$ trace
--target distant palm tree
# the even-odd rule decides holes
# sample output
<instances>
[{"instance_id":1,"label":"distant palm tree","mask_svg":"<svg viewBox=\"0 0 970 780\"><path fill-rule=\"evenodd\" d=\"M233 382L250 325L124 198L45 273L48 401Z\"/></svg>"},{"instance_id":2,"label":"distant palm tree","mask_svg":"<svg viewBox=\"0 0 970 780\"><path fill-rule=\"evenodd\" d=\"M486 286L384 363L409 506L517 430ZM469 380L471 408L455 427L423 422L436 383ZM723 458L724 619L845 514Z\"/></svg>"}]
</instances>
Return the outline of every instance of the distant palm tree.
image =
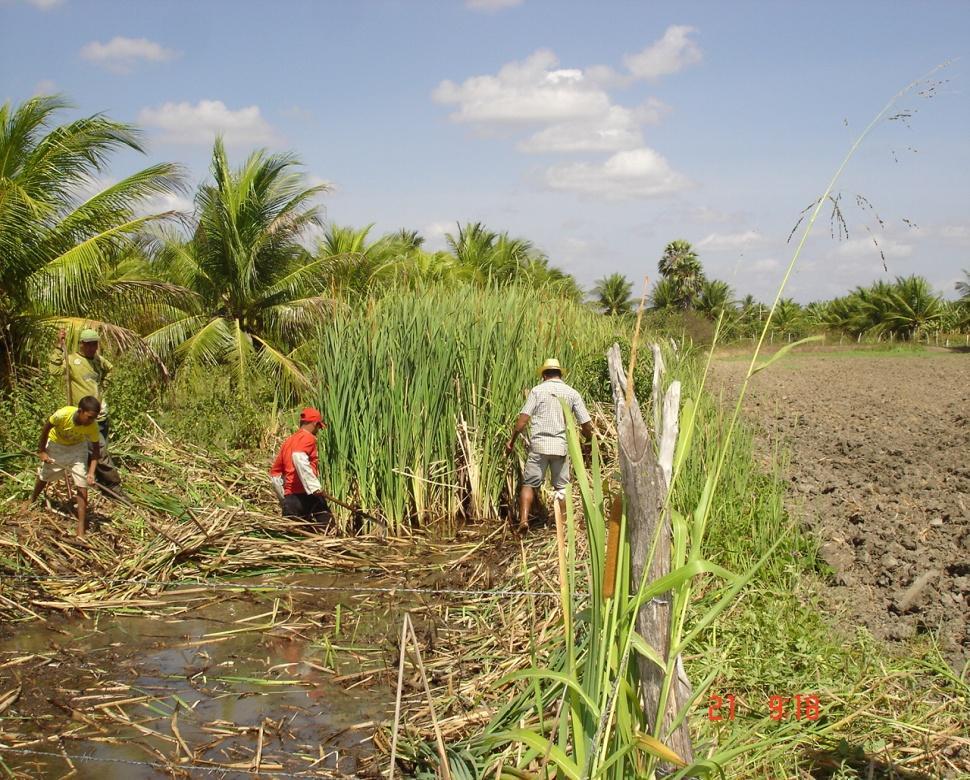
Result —
<instances>
[{"instance_id":1,"label":"distant palm tree","mask_svg":"<svg viewBox=\"0 0 970 780\"><path fill-rule=\"evenodd\" d=\"M531 259L525 263L519 275L519 280L525 285L534 289L541 289L549 291L558 298L572 301L576 303L582 302L584 296L583 291L572 275L550 265L548 258L540 255Z\"/></svg>"},{"instance_id":2,"label":"distant palm tree","mask_svg":"<svg viewBox=\"0 0 970 780\"><path fill-rule=\"evenodd\" d=\"M684 240L676 240L669 243L665 248L661 259L657 265L662 278L671 280L675 291L675 299L678 307L684 309L691 308L700 292L704 277L702 266L690 243Z\"/></svg>"},{"instance_id":3,"label":"distant palm tree","mask_svg":"<svg viewBox=\"0 0 970 780\"><path fill-rule=\"evenodd\" d=\"M631 314L635 302L632 296L632 283L623 274L615 273L597 280L592 292L596 298L595 303L603 314L614 316Z\"/></svg>"},{"instance_id":4,"label":"distant palm tree","mask_svg":"<svg viewBox=\"0 0 970 780\"><path fill-rule=\"evenodd\" d=\"M774 331L782 335L794 335L798 333L803 322L803 311L800 305L791 298L784 298L778 301L772 320L771 326Z\"/></svg>"},{"instance_id":5,"label":"distant palm tree","mask_svg":"<svg viewBox=\"0 0 970 780\"><path fill-rule=\"evenodd\" d=\"M318 244L315 257L324 263L326 284L334 294L371 295L380 285L388 283L397 276L396 265L417 253L423 240L416 232L402 230L369 242L368 237L373 224L357 228L330 224Z\"/></svg>"},{"instance_id":6,"label":"distant palm tree","mask_svg":"<svg viewBox=\"0 0 970 780\"><path fill-rule=\"evenodd\" d=\"M402 228L397 233L393 234L395 242L406 251L415 251L420 249L423 245L425 241L424 237L417 231Z\"/></svg>"},{"instance_id":7,"label":"distant palm tree","mask_svg":"<svg viewBox=\"0 0 970 780\"><path fill-rule=\"evenodd\" d=\"M459 224L457 234L446 233L445 237L449 248L454 256L457 264L468 272L470 276L483 279L488 277L492 264L492 257L499 234L489 230L480 222L463 225Z\"/></svg>"},{"instance_id":8,"label":"distant palm tree","mask_svg":"<svg viewBox=\"0 0 970 780\"><path fill-rule=\"evenodd\" d=\"M938 329L947 316L947 311L942 299L934 294L927 280L916 275L908 277L898 277L885 295L881 312L881 318L875 329L881 333L891 332L904 338L915 338Z\"/></svg>"},{"instance_id":9,"label":"distant palm tree","mask_svg":"<svg viewBox=\"0 0 970 780\"><path fill-rule=\"evenodd\" d=\"M961 295L960 300L966 302L970 302L970 271L963 270L963 273L966 279L955 282L955 288Z\"/></svg>"},{"instance_id":10,"label":"distant palm tree","mask_svg":"<svg viewBox=\"0 0 970 780\"><path fill-rule=\"evenodd\" d=\"M816 328L823 328L827 326L828 322L830 306L830 302L824 301L816 301L808 304L804 309L805 319L807 323Z\"/></svg>"},{"instance_id":11,"label":"distant palm tree","mask_svg":"<svg viewBox=\"0 0 970 780\"><path fill-rule=\"evenodd\" d=\"M94 324L123 344L135 343L132 316L143 314L149 305L162 299L175 300L180 292L171 285L152 278L137 252L144 227L171 214L138 215L152 196L176 192L181 185L177 165L156 164L109 185L94 186L112 154L125 148L141 152L136 129L96 114L55 127L55 115L70 106L63 98L44 96L30 99L14 108L8 102L0 106L0 365L10 370L17 361L36 355L51 327Z\"/></svg>"},{"instance_id":12,"label":"distant palm tree","mask_svg":"<svg viewBox=\"0 0 970 780\"><path fill-rule=\"evenodd\" d=\"M719 280L708 280L704 279L695 305L696 310L712 320L717 320L721 314L733 308L733 292L727 283Z\"/></svg>"},{"instance_id":13,"label":"distant palm tree","mask_svg":"<svg viewBox=\"0 0 970 780\"><path fill-rule=\"evenodd\" d=\"M497 285L520 284L553 291L557 296L579 300L583 294L574 279L568 274L549 265L549 259L528 240L510 237L507 232L499 233L489 230L480 222L458 225L457 234L446 233L446 241L454 257L457 277L481 285Z\"/></svg>"},{"instance_id":14,"label":"distant palm tree","mask_svg":"<svg viewBox=\"0 0 970 780\"><path fill-rule=\"evenodd\" d=\"M962 332L970 328L970 272L963 270L965 280L956 282L955 289L962 294L955 305L954 320L954 326Z\"/></svg>"},{"instance_id":15,"label":"distant palm tree","mask_svg":"<svg viewBox=\"0 0 970 780\"><path fill-rule=\"evenodd\" d=\"M667 309L679 308L680 302L675 282L669 278L662 278L655 283L650 294L650 304L651 308L660 310Z\"/></svg>"},{"instance_id":16,"label":"distant palm tree","mask_svg":"<svg viewBox=\"0 0 970 780\"><path fill-rule=\"evenodd\" d=\"M159 258L159 269L167 279L194 292L193 304L169 311L168 323L154 330L146 339L162 354L204 364L228 363L236 386L244 391L251 376L265 376L287 390L307 387L304 369L291 352L312 334L312 328L329 314L332 300L324 294L323 260L313 260L298 240L309 227L321 224L312 201L326 186L305 187L294 156L255 151L238 170L231 168L221 139L215 140L211 166L213 183L201 186L196 197L196 227L188 242L170 236Z\"/></svg>"}]
</instances>

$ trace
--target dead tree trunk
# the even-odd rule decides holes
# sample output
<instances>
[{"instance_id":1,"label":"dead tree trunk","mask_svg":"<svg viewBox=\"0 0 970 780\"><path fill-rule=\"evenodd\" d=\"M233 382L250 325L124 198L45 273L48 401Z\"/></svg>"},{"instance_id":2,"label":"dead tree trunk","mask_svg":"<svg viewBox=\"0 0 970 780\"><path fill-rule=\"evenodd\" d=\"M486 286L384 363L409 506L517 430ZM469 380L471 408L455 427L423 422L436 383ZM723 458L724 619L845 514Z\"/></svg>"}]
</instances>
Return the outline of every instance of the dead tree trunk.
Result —
<instances>
[{"instance_id":1,"label":"dead tree trunk","mask_svg":"<svg viewBox=\"0 0 970 780\"><path fill-rule=\"evenodd\" d=\"M627 504L627 525L630 538L634 592L643 576L651 543L659 523L660 532L655 553L648 572L648 580L652 582L669 573L671 562L671 523L668 515L661 516L668 487L676 437L680 387L675 381L660 404L663 364L654 374L655 413L659 421L658 436L662 435L660 445L655 447L634 395L628 407L626 400L626 380L619 346L615 344L607 354L617 419L619 457L622 482ZM668 733L675 715L690 698L691 689L679 657L675 661L675 679L671 686L664 714L661 735L666 744L689 763L694 759L686 719L674 733ZM664 658L668 656L671 618L671 595L668 591L641 607L637 620L637 631ZM646 658L637 653L641 690L641 699L651 728L655 727L664 671Z\"/></svg>"}]
</instances>

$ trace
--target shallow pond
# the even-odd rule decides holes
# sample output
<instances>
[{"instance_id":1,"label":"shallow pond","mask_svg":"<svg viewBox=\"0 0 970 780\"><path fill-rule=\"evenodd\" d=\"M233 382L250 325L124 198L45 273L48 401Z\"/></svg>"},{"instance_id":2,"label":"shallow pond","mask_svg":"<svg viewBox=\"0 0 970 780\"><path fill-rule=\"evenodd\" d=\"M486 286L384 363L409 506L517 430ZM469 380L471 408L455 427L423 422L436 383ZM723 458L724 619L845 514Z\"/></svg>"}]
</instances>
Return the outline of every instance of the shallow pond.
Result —
<instances>
[{"instance_id":1,"label":"shallow pond","mask_svg":"<svg viewBox=\"0 0 970 780\"><path fill-rule=\"evenodd\" d=\"M374 726L392 717L395 638L403 611L410 606L406 596L378 597L339 591L307 592L204 591L195 592L182 591L155 614L104 614L88 619L53 618L0 627L0 702L8 691L20 689L19 697L0 715L0 743L28 752L2 751L0 757L10 770L24 777L62 777L71 772L68 759L36 753L68 754L79 778L163 778L194 762L187 776L233 777L276 776L300 772L307 776L375 776L366 759L374 757ZM288 580L319 588L373 586L379 581L347 583L347 574L290 576ZM230 771L204 771L205 765Z\"/></svg>"}]
</instances>

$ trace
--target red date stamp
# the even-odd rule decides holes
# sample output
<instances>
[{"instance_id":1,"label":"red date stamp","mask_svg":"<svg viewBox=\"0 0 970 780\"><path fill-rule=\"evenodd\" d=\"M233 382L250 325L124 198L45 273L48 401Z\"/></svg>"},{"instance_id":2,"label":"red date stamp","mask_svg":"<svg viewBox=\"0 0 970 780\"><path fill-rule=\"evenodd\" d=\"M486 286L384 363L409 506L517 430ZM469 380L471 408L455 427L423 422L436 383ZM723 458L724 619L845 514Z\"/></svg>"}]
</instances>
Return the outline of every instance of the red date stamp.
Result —
<instances>
[{"instance_id":1,"label":"red date stamp","mask_svg":"<svg viewBox=\"0 0 970 780\"><path fill-rule=\"evenodd\" d=\"M821 715L821 703L819 697L814 694L796 694L791 696L779 695L770 695L767 702L767 713L772 720L779 721L787 719L816 721ZM737 699L734 694L713 694L709 697L708 716L709 721L734 720L739 710Z\"/></svg>"}]
</instances>

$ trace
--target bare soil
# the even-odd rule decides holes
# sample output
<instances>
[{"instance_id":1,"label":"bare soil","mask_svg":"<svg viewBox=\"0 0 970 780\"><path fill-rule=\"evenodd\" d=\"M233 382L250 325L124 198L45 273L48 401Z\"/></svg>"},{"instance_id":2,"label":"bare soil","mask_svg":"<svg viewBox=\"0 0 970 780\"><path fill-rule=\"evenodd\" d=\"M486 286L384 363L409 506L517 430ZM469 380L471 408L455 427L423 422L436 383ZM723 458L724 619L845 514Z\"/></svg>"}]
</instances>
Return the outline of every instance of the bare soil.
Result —
<instances>
[{"instance_id":1,"label":"bare soil","mask_svg":"<svg viewBox=\"0 0 970 780\"><path fill-rule=\"evenodd\" d=\"M865 626L878 640L900 644L928 631L936 634L948 660L958 670L970 657L968 621L970 614L970 355L940 351L916 353L817 352L787 357L752 378L743 409L762 434L760 445L766 459L779 443L789 456L784 473L790 484L788 507L817 538L822 556L833 570L824 591L834 610L844 613L853 624ZM732 404L749 362L736 356L715 361L715 376L727 404Z\"/></svg>"}]
</instances>

